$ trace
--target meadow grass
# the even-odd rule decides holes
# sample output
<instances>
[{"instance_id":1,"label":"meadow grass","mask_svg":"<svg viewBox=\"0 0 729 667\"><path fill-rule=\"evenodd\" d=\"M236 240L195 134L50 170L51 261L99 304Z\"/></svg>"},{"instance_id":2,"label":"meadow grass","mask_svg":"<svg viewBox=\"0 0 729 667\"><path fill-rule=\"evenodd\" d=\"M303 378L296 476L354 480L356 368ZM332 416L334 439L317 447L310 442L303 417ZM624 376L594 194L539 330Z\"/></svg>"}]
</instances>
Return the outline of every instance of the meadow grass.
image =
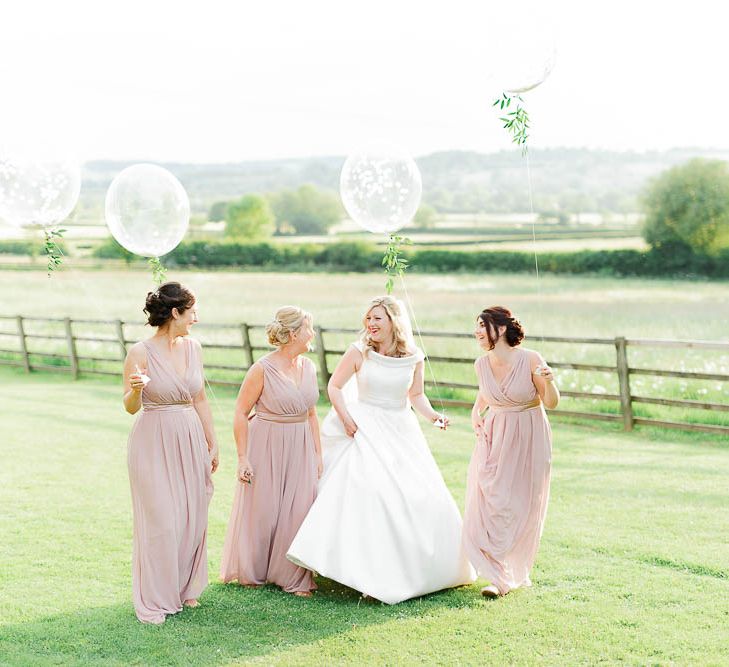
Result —
<instances>
[{"instance_id":1,"label":"meadow grass","mask_svg":"<svg viewBox=\"0 0 729 667\"><path fill-rule=\"evenodd\" d=\"M138 624L130 601L131 517L126 464L126 439L133 419L122 410L118 384L98 378L70 382L62 376L0 369L2 437L0 441L0 535L0 665L41 665L414 664L726 664L729 581L729 487L729 445L720 439L647 431L641 437L570 425L554 425L553 490L542 545L533 574L534 587L492 602L481 599L478 584L390 606L362 600L357 593L322 578L313 600L295 598L269 586L256 591L215 582L234 488L233 446L230 434L234 392L217 389L214 411L223 453L210 512L209 547L211 582L198 609L181 612L159 628ZM456 411L448 433L424 429L437 461L459 505L463 504L466 466L473 445L466 414Z\"/></svg>"},{"instance_id":2,"label":"meadow grass","mask_svg":"<svg viewBox=\"0 0 729 667\"><path fill-rule=\"evenodd\" d=\"M577 276L488 274L410 275L405 280L421 329L471 333L477 313L488 305L503 304L515 311L527 329L526 346L539 350L551 362L615 365L616 355L614 345L582 345L541 342L540 336L612 337L726 340L729 329L729 290L726 282L656 280ZM358 328L367 299L383 291L384 281L380 274L272 273L233 271L173 271L168 277L181 280L196 292L201 323L193 334L204 343L241 344L239 330L217 331L205 328L205 323L267 323L278 305L295 302L314 313L316 323L326 327ZM40 271L0 271L0 286L4 295L0 315L122 319L128 322L127 335L133 339L148 335L141 310L146 292L152 288L149 273L136 270L77 270L70 264L49 278ZM636 347L628 349L630 365L636 367L729 374L729 352ZM630 379L633 395L727 403L727 383L636 375ZM563 390L618 394L617 374L560 369L556 377ZM729 426L729 412L713 412L635 403L636 416ZM477 357L479 350L471 340L425 338L426 350L433 356ZM436 380L472 384L476 381L471 365L432 364ZM619 402L564 398L562 409L618 414ZM205 363L244 367L245 359L242 351L205 349ZM116 343L78 342L80 355L119 358L120 350ZM115 337L113 326L77 325L76 334ZM31 350L66 353L66 342L31 340ZM343 350L351 340L352 334L326 334L326 347ZM28 332L63 335L63 324L49 325L28 322ZM473 391L440 389L430 395L472 401ZM210 370L210 378L236 382L242 379L242 372ZM0 349L19 349L16 337L0 335ZM119 372L119 363L85 362L85 366ZM15 332L15 322L0 320L0 331ZM263 330L253 331L254 344L265 346ZM336 363L337 355L329 356L330 370Z\"/></svg>"}]
</instances>

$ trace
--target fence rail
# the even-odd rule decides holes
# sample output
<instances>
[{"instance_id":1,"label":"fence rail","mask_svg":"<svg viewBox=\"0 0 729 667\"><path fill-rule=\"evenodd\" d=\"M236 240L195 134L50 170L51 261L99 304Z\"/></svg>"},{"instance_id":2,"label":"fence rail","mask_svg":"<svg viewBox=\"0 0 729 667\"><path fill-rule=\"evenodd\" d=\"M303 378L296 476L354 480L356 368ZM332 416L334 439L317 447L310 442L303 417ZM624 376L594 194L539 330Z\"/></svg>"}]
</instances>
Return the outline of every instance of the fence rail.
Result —
<instances>
[{"instance_id":1,"label":"fence rail","mask_svg":"<svg viewBox=\"0 0 729 667\"><path fill-rule=\"evenodd\" d=\"M634 414L635 403L723 413L729 411L729 403L634 395L631 391L631 378L637 376L652 376L729 383L729 374L698 372L630 366L628 352L630 348L664 348L725 351L729 354L729 342L606 338L566 337L545 336L538 339L543 343L567 343L577 345L609 346L614 349L615 365L546 360L555 369L598 372L616 376L618 393L561 390L562 395L568 398L618 402L619 412L611 413L558 409L550 411L552 415L622 423L624 430L629 431L637 424L729 435L729 426L641 417ZM128 327L140 324L114 320L26 317L19 316L0 316L0 320L7 328L0 330L0 364L24 367L25 371L48 370L68 373L76 380L81 374L118 375L129 345L137 341L127 333ZM218 385L238 386L245 371L255 362L256 353L271 350L268 346L254 344L252 333L264 331L264 326L249 323L229 324L196 324L199 329L208 332L239 332L238 342L203 342L204 349L228 352L241 351L246 362L240 366L227 363L206 363L209 383ZM318 366L320 380L324 387L330 378L330 357L342 355L345 350L326 347L326 337L345 334L356 335L358 330L345 328L316 326L313 352ZM118 356L83 355L78 352L78 343L99 343L118 347ZM436 383L426 380L426 387L448 389L476 394L477 384L439 379ZM471 357L440 355L428 355L431 362L456 366L474 363ZM460 332L426 331L420 334L425 338L460 340L472 339L471 335ZM439 403L450 406L471 407L472 401L461 397L437 399ZM64 352L32 349L35 341L50 341L64 347ZM78 326L110 327L103 335L78 333ZM61 327L61 332L30 332L28 324ZM116 370L82 367L83 362L116 364ZM208 371L221 371L240 374L234 379L214 378ZM18 348L10 348L3 343L9 339L17 340ZM63 365L55 365L48 360L59 360Z\"/></svg>"}]
</instances>

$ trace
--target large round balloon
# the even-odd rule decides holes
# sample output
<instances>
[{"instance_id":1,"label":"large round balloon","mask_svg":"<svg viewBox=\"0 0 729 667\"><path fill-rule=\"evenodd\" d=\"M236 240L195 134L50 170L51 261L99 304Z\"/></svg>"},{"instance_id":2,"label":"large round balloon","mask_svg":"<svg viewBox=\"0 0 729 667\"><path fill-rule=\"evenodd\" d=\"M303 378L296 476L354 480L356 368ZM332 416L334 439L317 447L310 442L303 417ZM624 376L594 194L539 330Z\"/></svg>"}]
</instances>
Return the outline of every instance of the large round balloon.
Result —
<instances>
[{"instance_id":1,"label":"large round balloon","mask_svg":"<svg viewBox=\"0 0 729 667\"><path fill-rule=\"evenodd\" d=\"M20 228L33 227L51 227L65 220L72 212L78 201L81 185L81 170L79 165L73 158L30 155L15 155L4 153L0 155L0 217L10 224Z\"/></svg>"},{"instance_id":2,"label":"large round balloon","mask_svg":"<svg viewBox=\"0 0 729 667\"><path fill-rule=\"evenodd\" d=\"M422 182L420 172L414 161L404 150L390 147L383 147L363 151L350 155L343 166L340 178L340 193L345 208L352 219L363 228L371 232L380 233L393 233L410 222L418 209L422 193Z\"/></svg>"},{"instance_id":3,"label":"large round balloon","mask_svg":"<svg viewBox=\"0 0 729 667\"><path fill-rule=\"evenodd\" d=\"M130 252L147 257L159 257L173 250L183 238L188 228L190 213L189 199L181 183L167 169L151 164L137 164L126 168L115 177L106 193L105 208L106 222L114 238Z\"/></svg>"},{"instance_id":4,"label":"large round balloon","mask_svg":"<svg viewBox=\"0 0 729 667\"><path fill-rule=\"evenodd\" d=\"M493 90L497 94L504 92L510 95L517 95L528 92L543 83L552 73L556 62L557 46L555 17L549 13L549 5L534 7L514 15L512 8L505 6L492 8L489 13L489 21L486 50Z\"/></svg>"}]
</instances>

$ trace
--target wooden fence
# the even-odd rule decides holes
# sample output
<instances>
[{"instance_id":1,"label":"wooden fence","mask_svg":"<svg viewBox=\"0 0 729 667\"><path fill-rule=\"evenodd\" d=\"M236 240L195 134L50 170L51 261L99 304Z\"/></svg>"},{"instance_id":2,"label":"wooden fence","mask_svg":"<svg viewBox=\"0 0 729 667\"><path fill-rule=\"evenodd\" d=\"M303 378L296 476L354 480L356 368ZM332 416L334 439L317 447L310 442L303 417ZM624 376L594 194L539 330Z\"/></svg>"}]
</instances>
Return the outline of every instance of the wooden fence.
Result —
<instances>
[{"instance_id":1,"label":"wooden fence","mask_svg":"<svg viewBox=\"0 0 729 667\"><path fill-rule=\"evenodd\" d=\"M127 333L127 327L141 325L125 323L121 320L104 320L0 316L0 320L5 326L0 332L0 364L23 366L26 371L43 370L68 372L76 379L82 373L119 376L128 345L137 341ZM622 423L624 430L629 431L636 425L647 425L729 435L729 426L692 422L673 421L641 417L634 414L634 404L647 404L715 412L729 412L729 401L721 403L692 400L632 395L630 383L632 377L641 375L729 383L729 374L685 371L630 366L628 348L666 348L722 351L729 354L729 342L629 339L623 338L537 337L541 343L566 343L582 346L609 346L614 349L614 364L588 364L546 360L555 370L593 371L617 376L618 394L561 390L564 397L602 401L613 401L619 403L619 413L581 411L558 409L549 412L554 415ZM257 353L270 351L270 346L253 344L253 334L265 330L264 325L241 324L197 324L196 328L234 334L239 342L225 343L202 341L205 349L243 352L244 365L205 363L210 384L237 386L248 368L254 363ZM327 348L325 337L346 334L353 338L357 333L355 329L317 327L313 352L318 364L320 380L325 387L334 366L331 358L343 354L345 350ZM442 377L436 387L471 394L467 397L443 399L436 401L451 406L471 407L477 388L476 384L450 381ZM105 343L119 350L116 356L85 356L78 353L78 342ZM446 364L448 368L473 363L473 357L429 355L429 361L435 364ZM423 339L462 339L472 341L474 336L463 333L422 331ZM37 340L53 341L64 350L52 352L34 349ZM78 326L108 327L109 333L105 335L78 333ZM214 378L214 371L223 371L240 375L233 379ZM96 368L97 363L115 363L115 370ZM29 323L49 330L32 332L28 330ZM11 339L17 341L17 348L10 349L3 342ZM95 366L82 369L81 362L92 362ZM434 382L426 382L429 389L434 388Z\"/></svg>"}]
</instances>

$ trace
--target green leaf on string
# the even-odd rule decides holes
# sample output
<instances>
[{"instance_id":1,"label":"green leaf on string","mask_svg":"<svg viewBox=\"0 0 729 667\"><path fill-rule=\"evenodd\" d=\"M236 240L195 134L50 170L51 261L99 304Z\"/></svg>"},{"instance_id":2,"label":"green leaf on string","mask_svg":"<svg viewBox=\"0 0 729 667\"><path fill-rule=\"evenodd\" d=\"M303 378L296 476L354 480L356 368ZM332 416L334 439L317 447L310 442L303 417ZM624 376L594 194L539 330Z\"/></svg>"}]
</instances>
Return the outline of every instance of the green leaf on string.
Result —
<instances>
[{"instance_id":1,"label":"green leaf on string","mask_svg":"<svg viewBox=\"0 0 729 667\"><path fill-rule=\"evenodd\" d=\"M159 286L166 280L167 270L162 264L158 257L154 257L149 259L148 263L152 269L154 283Z\"/></svg>"},{"instance_id":2,"label":"green leaf on string","mask_svg":"<svg viewBox=\"0 0 729 667\"><path fill-rule=\"evenodd\" d=\"M516 109L499 118L504 124L503 126L508 132L512 138L512 142L522 147L522 154L526 154L527 150L528 130L530 126L530 121L528 113L523 105L523 98L518 95L511 96L503 92L501 97L496 99L492 105L495 106L499 105L500 111L507 107L508 109L513 99L517 102Z\"/></svg>"},{"instance_id":3,"label":"green leaf on string","mask_svg":"<svg viewBox=\"0 0 729 667\"><path fill-rule=\"evenodd\" d=\"M44 249L47 259L47 274L50 278L53 271L61 265L63 260L64 255L58 243L62 238L66 230L53 227L48 227L44 229Z\"/></svg>"},{"instance_id":4,"label":"green leaf on string","mask_svg":"<svg viewBox=\"0 0 729 667\"><path fill-rule=\"evenodd\" d=\"M395 277L403 276L408 266L408 262L403 255L403 246L411 244L411 239L397 235L391 234L381 263L385 270L387 276L386 285L386 293L391 294L393 290Z\"/></svg>"}]
</instances>

